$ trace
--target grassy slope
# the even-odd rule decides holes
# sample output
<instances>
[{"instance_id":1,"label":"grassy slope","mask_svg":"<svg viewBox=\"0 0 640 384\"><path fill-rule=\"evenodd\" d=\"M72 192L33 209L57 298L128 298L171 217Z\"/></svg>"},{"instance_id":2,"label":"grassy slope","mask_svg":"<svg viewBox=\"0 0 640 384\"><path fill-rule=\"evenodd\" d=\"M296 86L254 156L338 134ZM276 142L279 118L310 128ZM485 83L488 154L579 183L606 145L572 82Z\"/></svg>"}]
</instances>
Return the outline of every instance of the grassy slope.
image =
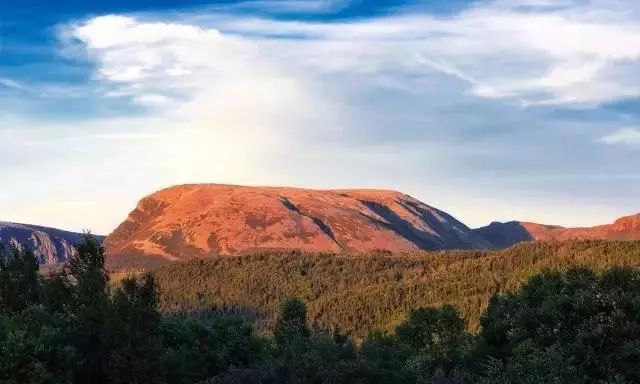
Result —
<instances>
[{"instance_id":1,"label":"grassy slope","mask_svg":"<svg viewBox=\"0 0 640 384\"><path fill-rule=\"evenodd\" d=\"M214 311L239 314L250 317L260 329L270 329L281 301L288 297L296 296L308 301L310 318L316 327L332 330L336 326L357 340L373 330L391 330L411 308L451 303L459 308L472 330L477 330L480 317L493 293L514 290L530 276L546 268L561 269L576 266L584 266L598 271L613 266L640 266L640 241L621 242L611 241L581 241L554 243L523 243L502 251L465 251L429 252L400 255L378 254L359 255L307 254L288 252L197 260L170 265L155 272L161 293L161 307L166 312L206 315Z\"/></svg>"}]
</instances>

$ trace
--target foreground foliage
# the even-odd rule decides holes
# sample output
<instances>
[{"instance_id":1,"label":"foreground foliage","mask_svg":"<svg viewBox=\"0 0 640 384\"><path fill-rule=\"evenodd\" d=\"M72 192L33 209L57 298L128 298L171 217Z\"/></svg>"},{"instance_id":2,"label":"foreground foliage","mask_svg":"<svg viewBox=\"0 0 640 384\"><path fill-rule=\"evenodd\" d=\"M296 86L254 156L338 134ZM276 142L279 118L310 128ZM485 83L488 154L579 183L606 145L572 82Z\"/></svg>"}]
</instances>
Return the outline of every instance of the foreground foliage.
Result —
<instances>
[{"instance_id":1,"label":"foreground foliage","mask_svg":"<svg viewBox=\"0 0 640 384\"><path fill-rule=\"evenodd\" d=\"M109 283L109 278L104 268L104 251L94 238L87 236L77 253L59 274L43 279L38 272L38 263L32 252L14 249L2 250L0 261L0 383L193 383L218 374L232 365L239 366L256 360L262 353L262 344L254 335L251 326L241 321L217 317L207 326L195 321L163 318L157 310L157 291L153 276L145 275L139 278L125 278L113 287Z\"/></svg>"},{"instance_id":2,"label":"foreground foliage","mask_svg":"<svg viewBox=\"0 0 640 384\"><path fill-rule=\"evenodd\" d=\"M610 263L632 265L634 253L619 252L630 244L600 243L576 243L572 247L589 256L595 248L601 253L591 269L568 266L570 258L550 258L556 262L513 289L499 288L487 301L486 310L479 316L477 332L472 332L455 305L416 306L389 332L374 330L356 343L338 326L323 328L304 297L284 299L278 306L268 337L258 337L249 322L211 311L204 322L185 317L163 314L158 307L160 299L154 275L131 276L113 284L104 268L104 251L89 235L76 254L60 273L44 278L38 272L37 260L31 252L14 249L2 250L0 260L0 383L268 383L438 383L442 384L491 383L501 384L530 383L640 383L640 274L630 266L608 268ZM417 269L397 267L430 262L429 277L457 270L473 271L464 264L469 263L482 271L481 254L447 254L442 265L427 256L394 259L386 254L363 261L374 268L360 276L360 280L386 282L381 276L394 276L394 281L403 281L396 273L417 274ZM307 275L319 268L314 262L330 270L340 264L348 273L350 258L327 257L325 264L300 256ZM530 262L494 259L490 268L498 269L507 262L518 277L535 271ZM332 283L347 287L356 284L359 277L346 273L336 275ZM254 258L229 259L239 267ZM333 289L326 275L324 289ZM578 266L580 258L576 252L571 257ZM447 292L452 286L440 287L436 292ZM537 261L535 253L522 256ZM500 280L508 286L513 276ZM524 273L516 265L529 265ZM366 319L368 312L356 313ZM238 298L248 293L238 292Z\"/></svg>"}]
</instances>

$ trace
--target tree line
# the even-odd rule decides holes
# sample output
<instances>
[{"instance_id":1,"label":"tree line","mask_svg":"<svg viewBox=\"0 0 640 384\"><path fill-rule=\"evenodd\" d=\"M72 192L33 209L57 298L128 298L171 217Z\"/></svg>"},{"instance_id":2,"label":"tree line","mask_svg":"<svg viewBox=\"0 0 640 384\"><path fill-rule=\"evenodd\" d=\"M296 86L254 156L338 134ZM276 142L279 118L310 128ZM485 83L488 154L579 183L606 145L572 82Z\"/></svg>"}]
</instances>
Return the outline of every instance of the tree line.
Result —
<instances>
[{"instance_id":1,"label":"tree line","mask_svg":"<svg viewBox=\"0 0 640 384\"><path fill-rule=\"evenodd\" d=\"M512 290L502 288L491 295L479 319L477 330L469 327L461 311L453 305L416 306L390 330L373 330L358 341L338 326L323 328L315 318L302 289L278 304L273 324L268 331L257 331L248 320L222 312L210 312L206 318L174 314L161 311L162 294L154 274L131 276L112 283L104 266L104 249L89 235L65 268L46 277L39 273L37 260L29 250L4 249L0 258L0 383L333 383L631 383L640 382L640 274L630 266L610 266L605 262L614 246L598 244L602 268L546 268ZM405 268L384 268L395 263L385 254L369 273L336 275L334 284L346 289L364 279L385 284L387 279L400 281L408 275L422 273L409 267L414 263L433 263L424 276L442 275L455 268L426 257L402 258ZM480 255L464 253L448 255L457 261L476 260ZM330 270L340 264L340 258L323 261ZM307 275L315 270L309 260L301 259ZM573 249L593 249L581 243ZM243 264L242 258L229 262Z\"/></svg>"}]
</instances>

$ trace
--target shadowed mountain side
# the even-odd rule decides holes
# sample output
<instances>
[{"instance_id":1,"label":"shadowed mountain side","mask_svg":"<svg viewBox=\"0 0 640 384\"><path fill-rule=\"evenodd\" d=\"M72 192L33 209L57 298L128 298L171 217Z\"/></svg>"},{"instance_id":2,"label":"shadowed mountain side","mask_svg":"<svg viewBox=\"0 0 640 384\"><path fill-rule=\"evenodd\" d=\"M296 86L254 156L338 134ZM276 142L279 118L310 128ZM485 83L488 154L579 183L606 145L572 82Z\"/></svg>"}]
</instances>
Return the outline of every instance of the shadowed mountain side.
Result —
<instances>
[{"instance_id":1,"label":"shadowed mountain side","mask_svg":"<svg viewBox=\"0 0 640 384\"><path fill-rule=\"evenodd\" d=\"M242 254L249 251L294 249L312 252L362 252L377 249L385 249L395 252L420 250L463 249L480 249L492 247L489 243L453 217L400 192L384 190L316 190L276 187L250 187L209 184L198 184L167 188L142 199L126 220L106 239L105 244L110 255L110 265L118 267L120 260L139 260L143 266L147 255L170 261L213 256Z\"/></svg>"},{"instance_id":2,"label":"shadowed mountain side","mask_svg":"<svg viewBox=\"0 0 640 384\"><path fill-rule=\"evenodd\" d=\"M474 229L473 232L485 238L497 247L503 248L508 247L522 241L550 241L600 239L605 240L640 240L640 214L620 218L612 224L601 225L592 227L587 227L569 228L557 226L515 221L504 223L495 222L485 227Z\"/></svg>"},{"instance_id":3,"label":"shadowed mountain side","mask_svg":"<svg viewBox=\"0 0 640 384\"><path fill-rule=\"evenodd\" d=\"M7 246L15 246L28 248L34 252L41 264L53 264L67 261L75 251L74 246L80 243L83 235L79 233L66 231L53 228L31 225L6 222L0 222L0 244ZM104 240L104 236L97 236L93 236L100 241Z\"/></svg>"},{"instance_id":4,"label":"shadowed mountain side","mask_svg":"<svg viewBox=\"0 0 640 384\"><path fill-rule=\"evenodd\" d=\"M522 223L515 221L505 223L493 222L488 226L479 228L474 230L475 233L483 237L496 247L501 248L509 247L519 242L530 241L534 240L532 235Z\"/></svg>"},{"instance_id":5,"label":"shadowed mountain side","mask_svg":"<svg viewBox=\"0 0 640 384\"><path fill-rule=\"evenodd\" d=\"M364 205L384 219L380 224L385 225L402 237L417 245L420 250L462 249L485 248L491 247L482 237L474 235L465 225L459 222L451 216L441 211L435 209L425 210L419 205L412 202L397 202L403 207L414 214L427 224L427 231L416 227L404 219L387 206L374 201L360 200Z\"/></svg>"},{"instance_id":6,"label":"shadowed mountain side","mask_svg":"<svg viewBox=\"0 0 640 384\"><path fill-rule=\"evenodd\" d=\"M309 218L313 221L316 226L330 238L342 249L344 248L337 240L331 228L320 219L313 217L307 215L300 211L300 209L292 203L286 198L282 196L282 202L285 207L296 213Z\"/></svg>"}]
</instances>

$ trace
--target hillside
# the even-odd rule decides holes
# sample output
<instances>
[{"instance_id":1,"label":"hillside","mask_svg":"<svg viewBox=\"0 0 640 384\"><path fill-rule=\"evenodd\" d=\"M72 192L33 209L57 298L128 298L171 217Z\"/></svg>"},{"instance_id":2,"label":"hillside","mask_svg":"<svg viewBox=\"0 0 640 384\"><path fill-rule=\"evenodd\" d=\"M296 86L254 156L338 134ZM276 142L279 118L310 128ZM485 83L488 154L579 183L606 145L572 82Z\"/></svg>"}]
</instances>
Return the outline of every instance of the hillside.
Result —
<instances>
[{"instance_id":1,"label":"hillside","mask_svg":"<svg viewBox=\"0 0 640 384\"><path fill-rule=\"evenodd\" d=\"M514 221L505 223L495 222L485 227L474 229L476 234L485 238L497 247L508 247L522 241L552 241L598 239L613 240L640 240L640 214L618 218L614 223L589 227L568 228L559 226L538 224L534 223Z\"/></svg>"},{"instance_id":2,"label":"hillside","mask_svg":"<svg viewBox=\"0 0 640 384\"><path fill-rule=\"evenodd\" d=\"M4 222L0 222L0 244L7 246L13 245L28 248L32 250L38 258L41 264L53 264L67 261L71 255L75 252L74 246L78 244L82 239L82 234L51 228L33 225ZM99 240L103 240L104 236L93 236Z\"/></svg>"},{"instance_id":3,"label":"hillside","mask_svg":"<svg viewBox=\"0 0 640 384\"><path fill-rule=\"evenodd\" d=\"M253 320L260 329L271 329L280 303L288 297L300 297L308 303L310 318L317 327L330 330L337 326L349 335L360 339L375 329L390 330L403 319L409 309L424 306L435 306L450 302L457 307L474 330L478 328L479 319L493 293L516 290L532 275L546 268L564 270L570 267L583 266L598 271L614 266L640 266L640 241L581 241L577 242L563 242L525 243L500 251L464 251L418 252L402 255L379 253L345 255L331 254L304 254L297 252L266 253L232 257L222 257L171 264L155 272L161 295L160 305L164 312L205 316L214 312L241 314Z\"/></svg>"},{"instance_id":4,"label":"hillside","mask_svg":"<svg viewBox=\"0 0 640 384\"><path fill-rule=\"evenodd\" d=\"M396 252L402 251L488 248L490 244L450 215L399 192L382 190L317 190L271 187L249 187L209 184L169 187L142 199L126 220L109 235L105 242L112 265L141 264L162 264L171 261L220 255L233 255L266 250L300 250L310 252L359 252L384 249Z\"/></svg>"}]
</instances>

